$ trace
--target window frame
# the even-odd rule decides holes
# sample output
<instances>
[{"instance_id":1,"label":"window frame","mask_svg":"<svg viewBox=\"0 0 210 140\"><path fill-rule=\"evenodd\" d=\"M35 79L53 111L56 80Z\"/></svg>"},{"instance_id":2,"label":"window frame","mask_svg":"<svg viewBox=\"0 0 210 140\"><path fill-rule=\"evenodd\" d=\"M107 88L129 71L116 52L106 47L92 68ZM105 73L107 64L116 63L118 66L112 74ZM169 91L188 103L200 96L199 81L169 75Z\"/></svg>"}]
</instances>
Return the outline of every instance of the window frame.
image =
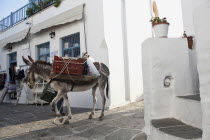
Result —
<instances>
[{"instance_id":1,"label":"window frame","mask_svg":"<svg viewBox=\"0 0 210 140\"><path fill-rule=\"evenodd\" d=\"M8 53L9 59L9 66L10 68L12 63L17 63L17 56L17 52L13 52L9 54ZM16 58L15 60L11 60L11 56L12 57L15 56Z\"/></svg>"},{"instance_id":2,"label":"window frame","mask_svg":"<svg viewBox=\"0 0 210 140\"><path fill-rule=\"evenodd\" d=\"M77 32L72 34L61 38L61 42L62 48L61 46L62 50L62 56L65 57L65 51L71 51L71 56L67 56L70 57L80 57L81 55L81 36L80 32ZM65 48L65 43L66 43L65 39L68 39L69 38L69 40L73 40L75 39L75 40L79 41L75 43L74 41L73 44L79 43L78 44L78 46L68 46L68 48ZM74 38L78 36L79 38ZM77 55L73 53L75 53L76 51ZM72 37L73 39L70 39Z\"/></svg>"},{"instance_id":3,"label":"window frame","mask_svg":"<svg viewBox=\"0 0 210 140\"><path fill-rule=\"evenodd\" d=\"M40 58L44 56L47 58L48 56L50 58L50 42L47 42L37 45L37 60L42 60ZM47 47L49 48L49 52L42 54L40 52L41 47L42 48L46 48L46 46L44 45L49 45ZM48 62L47 60L44 61ZM49 58L49 62L50 62L50 60Z\"/></svg>"}]
</instances>

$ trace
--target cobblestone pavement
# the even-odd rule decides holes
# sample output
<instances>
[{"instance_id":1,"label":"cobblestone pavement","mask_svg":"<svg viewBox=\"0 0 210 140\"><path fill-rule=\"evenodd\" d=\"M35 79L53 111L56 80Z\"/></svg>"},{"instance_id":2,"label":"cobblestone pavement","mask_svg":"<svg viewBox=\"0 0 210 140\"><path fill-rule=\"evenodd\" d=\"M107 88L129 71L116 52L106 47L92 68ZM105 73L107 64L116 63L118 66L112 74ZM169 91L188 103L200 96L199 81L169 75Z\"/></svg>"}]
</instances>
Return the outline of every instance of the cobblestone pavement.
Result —
<instances>
[{"instance_id":1,"label":"cobblestone pavement","mask_svg":"<svg viewBox=\"0 0 210 140\"><path fill-rule=\"evenodd\" d=\"M145 136L142 131L143 126L144 128L143 111L143 102L137 102L132 104L121 107L105 111L105 117L103 121L99 121L97 117L100 115L100 111L96 111L94 119L87 119L90 113L90 109L72 108L73 119L72 117L69 124L61 125L57 125L52 123L55 118L55 114L50 110L52 109L48 106L20 105L16 106L12 104L0 104L0 139L13 140L145 140Z\"/></svg>"}]
</instances>

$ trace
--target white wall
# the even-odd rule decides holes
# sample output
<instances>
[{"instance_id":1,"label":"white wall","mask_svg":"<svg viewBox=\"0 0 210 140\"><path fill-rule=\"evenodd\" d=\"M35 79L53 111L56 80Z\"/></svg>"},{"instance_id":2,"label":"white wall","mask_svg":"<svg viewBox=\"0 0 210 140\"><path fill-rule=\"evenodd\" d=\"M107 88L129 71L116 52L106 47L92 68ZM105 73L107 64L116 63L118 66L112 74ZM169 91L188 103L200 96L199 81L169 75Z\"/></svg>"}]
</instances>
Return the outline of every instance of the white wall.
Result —
<instances>
[{"instance_id":1,"label":"white wall","mask_svg":"<svg viewBox=\"0 0 210 140\"><path fill-rule=\"evenodd\" d=\"M122 17L121 4L121 0L114 0L116 1L110 0L104 0L103 3L104 24L104 32L105 40L108 50L109 61L110 75L109 80L110 78L110 86L111 96L110 98L112 107L117 106L119 106L125 103L126 97L125 86L127 86L125 83L125 78L124 63L123 46L122 25Z\"/></svg>"},{"instance_id":2,"label":"white wall","mask_svg":"<svg viewBox=\"0 0 210 140\"><path fill-rule=\"evenodd\" d=\"M193 19L194 23L194 28L196 40L196 48L198 64L197 66L199 75L200 85L201 107L202 105L202 128L203 134L202 139L205 140L209 140L210 138L210 118L209 120L210 112L210 67L209 63L210 55L210 41L209 36L210 30L209 26L210 20L210 15L208 14L210 11L210 1L205 0L207 1L203 1L203 4L196 8Z\"/></svg>"},{"instance_id":3,"label":"white wall","mask_svg":"<svg viewBox=\"0 0 210 140\"><path fill-rule=\"evenodd\" d=\"M130 97L130 101L135 101L143 99L143 88L142 67L141 46L142 42L146 39L152 36L151 30L151 26L149 21L150 17L150 12L149 1L145 0L141 1L137 0L125 0L126 8L126 15L127 35L127 50L125 50L128 56L128 63L126 67L128 67L129 71L129 80L127 84L128 85L130 86L130 92L129 90Z\"/></svg>"},{"instance_id":4,"label":"white wall","mask_svg":"<svg viewBox=\"0 0 210 140\"><path fill-rule=\"evenodd\" d=\"M193 37L195 33L194 32L193 21L193 17L194 9L198 6L200 5L203 0L181 0L182 4L182 11L183 21L184 29L188 35L193 35Z\"/></svg>"}]
</instances>

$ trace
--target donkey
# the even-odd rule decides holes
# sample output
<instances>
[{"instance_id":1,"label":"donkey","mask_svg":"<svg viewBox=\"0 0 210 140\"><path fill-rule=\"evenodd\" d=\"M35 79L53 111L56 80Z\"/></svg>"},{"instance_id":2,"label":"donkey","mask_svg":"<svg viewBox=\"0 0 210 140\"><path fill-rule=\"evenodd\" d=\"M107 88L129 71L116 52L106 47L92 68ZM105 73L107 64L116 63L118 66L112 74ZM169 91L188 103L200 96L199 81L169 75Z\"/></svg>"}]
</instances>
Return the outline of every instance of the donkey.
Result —
<instances>
[{"instance_id":1,"label":"donkey","mask_svg":"<svg viewBox=\"0 0 210 140\"><path fill-rule=\"evenodd\" d=\"M86 82L81 82L75 83L74 81L68 80L70 81L64 80L60 80L58 79L52 80L50 74L52 69L52 65L50 63L43 61L39 60L35 61L29 56L28 57L29 60L25 59L22 55L23 62L29 66L30 66L28 72L27 77L26 75L25 81L28 84L29 88L33 89L38 81L39 79L43 79L48 82L50 82L50 86L56 91L58 92L57 96L54 98L50 105L55 109L56 116L60 116L60 112L59 112L57 107L57 103L62 97L66 103L68 116L67 120L71 119L72 117L69 100L68 99L67 93L71 91L76 92L84 91L88 90L92 88L93 104L92 111L90 115L89 114L89 119L92 119L95 111L95 107L97 99L96 98L96 90L98 86L102 99L102 109L101 114L99 118L99 120L103 120L104 114L105 105L106 101L105 93L104 91L106 86L106 95L108 99L108 89L109 91L108 77L110 73L108 68L105 64L97 62L94 63L100 74L100 76L90 81Z\"/></svg>"}]
</instances>

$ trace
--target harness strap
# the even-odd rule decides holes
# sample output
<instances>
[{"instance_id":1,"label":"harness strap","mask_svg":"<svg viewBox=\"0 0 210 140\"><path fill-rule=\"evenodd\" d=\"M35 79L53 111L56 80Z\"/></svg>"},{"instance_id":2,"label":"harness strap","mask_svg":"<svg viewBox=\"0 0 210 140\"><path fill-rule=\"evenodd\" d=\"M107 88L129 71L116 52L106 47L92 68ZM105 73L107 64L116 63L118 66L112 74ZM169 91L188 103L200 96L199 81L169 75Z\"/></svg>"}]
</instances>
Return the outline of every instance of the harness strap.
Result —
<instances>
[{"instance_id":1,"label":"harness strap","mask_svg":"<svg viewBox=\"0 0 210 140\"><path fill-rule=\"evenodd\" d=\"M70 91L73 91L74 85L74 83L72 83L72 86Z\"/></svg>"},{"instance_id":2,"label":"harness strap","mask_svg":"<svg viewBox=\"0 0 210 140\"><path fill-rule=\"evenodd\" d=\"M99 71L102 72L102 66L100 62L99 63Z\"/></svg>"},{"instance_id":3,"label":"harness strap","mask_svg":"<svg viewBox=\"0 0 210 140\"><path fill-rule=\"evenodd\" d=\"M48 84L50 85L54 79L53 77L51 80L50 78L50 82Z\"/></svg>"}]
</instances>

